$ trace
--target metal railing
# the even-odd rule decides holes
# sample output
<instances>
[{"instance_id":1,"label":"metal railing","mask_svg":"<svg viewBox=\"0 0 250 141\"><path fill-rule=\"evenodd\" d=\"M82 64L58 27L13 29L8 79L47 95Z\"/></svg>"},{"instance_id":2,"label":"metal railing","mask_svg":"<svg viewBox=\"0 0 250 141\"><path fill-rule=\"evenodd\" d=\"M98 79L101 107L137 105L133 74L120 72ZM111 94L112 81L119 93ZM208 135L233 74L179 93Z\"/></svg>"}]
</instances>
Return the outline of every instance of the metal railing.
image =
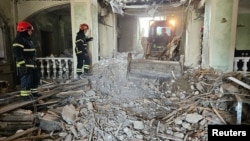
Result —
<instances>
[{"instance_id":1,"label":"metal railing","mask_svg":"<svg viewBox=\"0 0 250 141\"><path fill-rule=\"evenodd\" d=\"M47 57L45 58L36 58L37 64L37 66L39 70L40 71L41 79L69 79L73 78L73 58L61 58Z\"/></svg>"},{"instance_id":2,"label":"metal railing","mask_svg":"<svg viewBox=\"0 0 250 141\"><path fill-rule=\"evenodd\" d=\"M241 72L245 74L249 73L250 71L250 57L235 57L234 60L234 71L237 72Z\"/></svg>"}]
</instances>

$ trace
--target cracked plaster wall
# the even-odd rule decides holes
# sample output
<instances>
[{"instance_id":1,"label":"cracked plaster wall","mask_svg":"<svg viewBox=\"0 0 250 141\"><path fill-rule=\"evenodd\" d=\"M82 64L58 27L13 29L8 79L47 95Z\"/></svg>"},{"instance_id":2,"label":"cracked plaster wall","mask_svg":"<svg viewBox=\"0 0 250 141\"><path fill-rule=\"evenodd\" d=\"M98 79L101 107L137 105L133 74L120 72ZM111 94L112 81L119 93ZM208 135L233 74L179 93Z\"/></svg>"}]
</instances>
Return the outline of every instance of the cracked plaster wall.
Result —
<instances>
[{"instance_id":1,"label":"cracked plaster wall","mask_svg":"<svg viewBox=\"0 0 250 141\"><path fill-rule=\"evenodd\" d=\"M188 22L187 26L186 33L188 36L186 36L186 40L185 55L185 65L188 66L196 67L200 65L201 53L201 47L200 38L201 34L200 32L200 28L196 28L202 26L203 22L202 20L194 20L196 19L196 15L194 11L189 11L188 14Z\"/></svg>"},{"instance_id":2,"label":"cracked plaster wall","mask_svg":"<svg viewBox=\"0 0 250 141\"><path fill-rule=\"evenodd\" d=\"M217 1L213 0L208 0L206 4L205 10L204 29L204 42L202 63L203 67L207 68L212 67L212 68L220 70L224 72L231 71L233 70L233 56L235 45L236 25L237 21L238 5L238 0L234 0L230 1L224 0Z\"/></svg>"}]
</instances>

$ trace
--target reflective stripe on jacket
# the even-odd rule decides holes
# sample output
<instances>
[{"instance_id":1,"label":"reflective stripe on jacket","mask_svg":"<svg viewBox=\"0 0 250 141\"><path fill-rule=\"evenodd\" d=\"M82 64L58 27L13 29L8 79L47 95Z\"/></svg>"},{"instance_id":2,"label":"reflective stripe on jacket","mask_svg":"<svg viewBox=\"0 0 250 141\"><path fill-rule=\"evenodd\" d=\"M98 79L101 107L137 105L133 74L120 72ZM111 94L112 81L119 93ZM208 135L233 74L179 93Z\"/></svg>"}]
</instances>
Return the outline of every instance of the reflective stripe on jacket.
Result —
<instances>
[{"instance_id":1,"label":"reflective stripe on jacket","mask_svg":"<svg viewBox=\"0 0 250 141\"><path fill-rule=\"evenodd\" d=\"M23 32L22 33L18 33L18 34L14 40L12 45L13 49L13 53L16 60L16 66L18 67L22 66L31 67L35 67L36 63L35 61L36 55L36 49L31 39L28 34L29 33Z\"/></svg>"}]
</instances>

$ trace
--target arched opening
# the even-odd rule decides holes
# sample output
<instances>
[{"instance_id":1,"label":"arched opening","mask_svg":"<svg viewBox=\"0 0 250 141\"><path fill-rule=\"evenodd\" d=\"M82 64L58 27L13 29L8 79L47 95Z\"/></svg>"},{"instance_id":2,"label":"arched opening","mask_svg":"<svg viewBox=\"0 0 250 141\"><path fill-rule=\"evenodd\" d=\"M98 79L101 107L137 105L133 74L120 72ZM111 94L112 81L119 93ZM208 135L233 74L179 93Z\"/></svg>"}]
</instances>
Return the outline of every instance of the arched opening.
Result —
<instances>
[{"instance_id":1,"label":"arched opening","mask_svg":"<svg viewBox=\"0 0 250 141\"><path fill-rule=\"evenodd\" d=\"M50 56L57 57L64 56L71 57L72 55L72 36L71 21L70 8L70 4L64 4L66 5L55 6L50 8L44 9L33 14L26 19L27 21L31 22L34 27L34 31L32 36L34 43L37 48L37 56L40 57L46 57Z\"/></svg>"}]
</instances>

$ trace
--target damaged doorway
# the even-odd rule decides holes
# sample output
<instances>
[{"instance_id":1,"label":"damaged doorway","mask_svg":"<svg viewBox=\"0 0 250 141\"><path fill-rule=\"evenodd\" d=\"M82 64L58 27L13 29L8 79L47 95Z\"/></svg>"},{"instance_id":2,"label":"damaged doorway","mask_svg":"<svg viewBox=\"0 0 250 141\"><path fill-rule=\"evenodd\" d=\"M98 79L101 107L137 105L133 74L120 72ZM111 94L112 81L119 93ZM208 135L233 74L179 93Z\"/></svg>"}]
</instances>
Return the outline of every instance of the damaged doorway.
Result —
<instances>
[{"instance_id":1,"label":"damaged doorway","mask_svg":"<svg viewBox=\"0 0 250 141\"><path fill-rule=\"evenodd\" d=\"M139 31L138 24L138 17L134 16L126 15L122 16L118 15L118 19L117 24L119 29L118 32L118 40L117 38L118 44L118 52L126 52L136 50L138 41L138 35Z\"/></svg>"},{"instance_id":2,"label":"damaged doorway","mask_svg":"<svg viewBox=\"0 0 250 141\"><path fill-rule=\"evenodd\" d=\"M46 57L51 55L52 54L56 57L58 57L64 50L65 49L70 49L71 51L72 44L69 45L68 42L72 40L72 36L70 8L70 4L64 4L66 5L61 5L48 8L35 13L31 16L26 19L34 26L35 31L33 32L32 37L34 41L34 43L37 47L37 57Z\"/></svg>"},{"instance_id":3,"label":"damaged doorway","mask_svg":"<svg viewBox=\"0 0 250 141\"><path fill-rule=\"evenodd\" d=\"M46 56L47 57L51 55L51 50L53 46L53 41L52 32L45 31L41 31L41 42L42 52L42 56Z\"/></svg>"}]
</instances>

